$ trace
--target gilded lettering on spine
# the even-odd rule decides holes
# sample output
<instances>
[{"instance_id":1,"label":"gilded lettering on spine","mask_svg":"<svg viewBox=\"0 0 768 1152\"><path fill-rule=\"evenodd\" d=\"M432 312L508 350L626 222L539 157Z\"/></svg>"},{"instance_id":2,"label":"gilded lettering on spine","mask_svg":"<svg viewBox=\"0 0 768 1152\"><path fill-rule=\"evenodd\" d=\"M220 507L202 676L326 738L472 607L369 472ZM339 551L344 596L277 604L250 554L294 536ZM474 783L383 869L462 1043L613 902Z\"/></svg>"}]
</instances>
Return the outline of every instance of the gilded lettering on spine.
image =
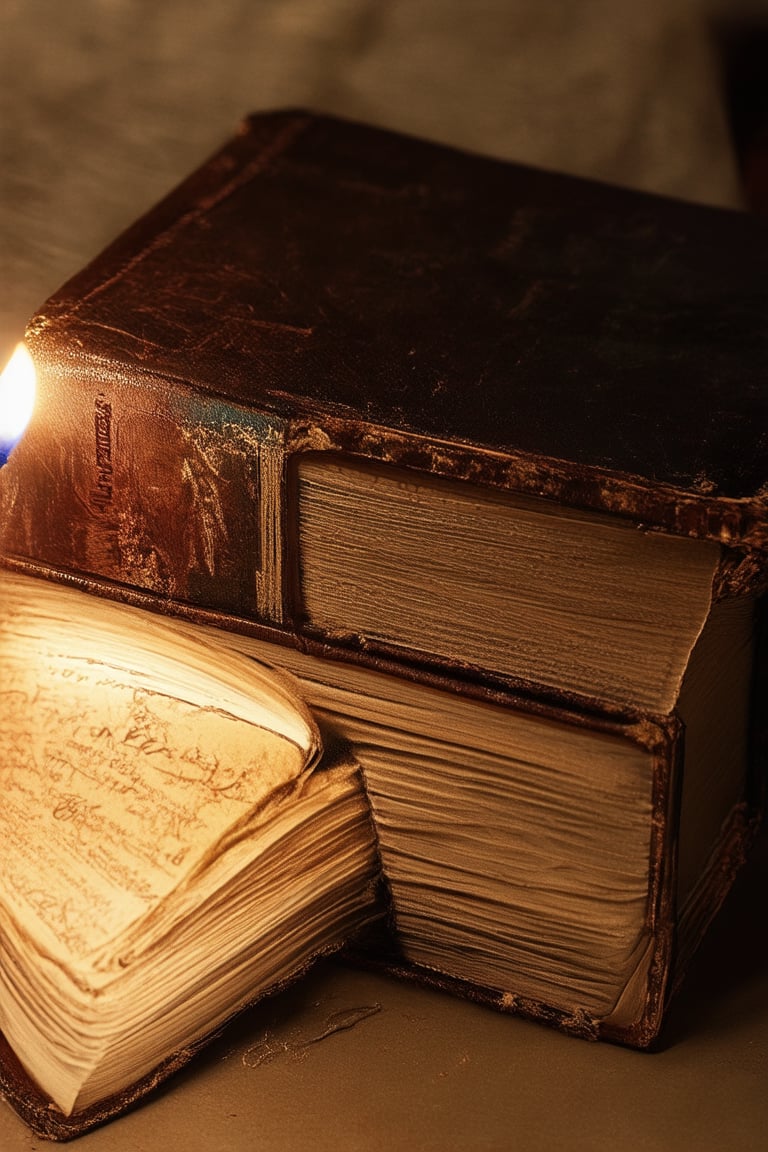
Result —
<instances>
[{"instance_id":1,"label":"gilded lettering on spine","mask_svg":"<svg viewBox=\"0 0 768 1152\"><path fill-rule=\"evenodd\" d=\"M113 492L112 431L112 406L103 393L99 393L96 398L94 412L95 456L95 482L90 493L90 506L98 512L104 513L112 500Z\"/></svg>"}]
</instances>

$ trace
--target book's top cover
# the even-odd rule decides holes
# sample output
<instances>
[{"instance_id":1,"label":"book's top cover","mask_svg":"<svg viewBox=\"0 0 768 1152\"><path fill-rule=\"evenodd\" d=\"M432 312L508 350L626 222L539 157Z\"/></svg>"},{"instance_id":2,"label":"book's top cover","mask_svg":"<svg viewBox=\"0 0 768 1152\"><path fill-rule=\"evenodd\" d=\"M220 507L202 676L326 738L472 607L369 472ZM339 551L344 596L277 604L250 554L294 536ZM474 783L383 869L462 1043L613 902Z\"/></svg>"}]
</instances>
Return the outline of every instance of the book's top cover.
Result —
<instances>
[{"instance_id":1,"label":"book's top cover","mask_svg":"<svg viewBox=\"0 0 768 1152\"><path fill-rule=\"evenodd\" d=\"M29 327L28 342L41 361L84 358L114 371L176 381L290 418L326 419L392 430L413 446L398 462L439 470L440 444L458 447L494 465L477 471L480 482L517 487L588 507L608 507L676 531L762 545L765 540L768 347L768 226L742 213L697 206L467 154L385 131L300 111L251 117L234 140L55 295ZM699 507L693 520L679 516L681 503ZM663 507L649 504L648 493L664 491ZM497 464L515 459L511 474ZM433 447L419 455L420 437Z\"/></svg>"}]
</instances>

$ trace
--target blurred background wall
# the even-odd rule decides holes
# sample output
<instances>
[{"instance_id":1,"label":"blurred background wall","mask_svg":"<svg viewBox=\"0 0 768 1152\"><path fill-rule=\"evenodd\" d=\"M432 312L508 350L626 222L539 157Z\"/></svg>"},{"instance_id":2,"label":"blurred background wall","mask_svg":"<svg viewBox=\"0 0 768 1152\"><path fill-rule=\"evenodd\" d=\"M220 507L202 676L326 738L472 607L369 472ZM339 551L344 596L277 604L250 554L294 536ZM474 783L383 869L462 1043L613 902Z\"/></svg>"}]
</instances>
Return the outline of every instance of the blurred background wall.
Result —
<instances>
[{"instance_id":1,"label":"blurred background wall","mask_svg":"<svg viewBox=\"0 0 768 1152\"><path fill-rule=\"evenodd\" d=\"M0 353L19 337L28 314L62 281L224 140L245 112L290 104L339 113L495 155L716 204L739 205L740 193L723 100L722 68L711 28L724 7L696 0L307 0L2 0L0 24ZM767 5L748 4L760 17ZM723 2L730 18L735 5Z\"/></svg>"}]
</instances>

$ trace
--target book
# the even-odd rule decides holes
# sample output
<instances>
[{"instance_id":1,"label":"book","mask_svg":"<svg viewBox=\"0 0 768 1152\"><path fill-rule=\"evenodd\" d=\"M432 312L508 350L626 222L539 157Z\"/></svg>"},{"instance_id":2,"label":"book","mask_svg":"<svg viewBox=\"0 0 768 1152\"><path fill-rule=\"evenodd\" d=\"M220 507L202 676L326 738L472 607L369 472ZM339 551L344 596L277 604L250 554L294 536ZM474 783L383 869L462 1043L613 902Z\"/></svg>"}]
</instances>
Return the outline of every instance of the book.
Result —
<instances>
[{"instance_id":1,"label":"book","mask_svg":"<svg viewBox=\"0 0 768 1152\"><path fill-rule=\"evenodd\" d=\"M472 694L453 680L431 682L312 654L206 625L162 618L59 584L0 570L0 638L4 804L0 888L4 962L0 970L0 1081L15 1107L40 1133L66 1139L124 1110L178 1068L238 1009L295 978L320 954L354 943L354 958L577 1034L645 1047L656 1038L683 965L738 869L753 813L748 803L744 678L750 676L751 615L738 600L714 611L692 657L678 707L670 716L624 722L501 692ZM246 778L259 797L237 794ZM312 772L321 742L327 757Z\"/></svg>"},{"instance_id":2,"label":"book","mask_svg":"<svg viewBox=\"0 0 768 1152\"><path fill-rule=\"evenodd\" d=\"M669 713L618 719L478 685L471 689L453 677L406 676L400 669L337 661L252 636L214 630L233 649L291 670L324 730L349 742L361 764L389 898L389 931L379 934L368 962L382 962L395 972L558 1027L574 1035L646 1048L658 1039L670 1001L703 934L739 869L758 817L760 784L750 765L750 692L755 632L751 603L729 599L714 609L690 659L677 702Z\"/></svg>"},{"instance_id":3,"label":"book","mask_svg":"<svg viewBox=\"0 0 768 1152\"><path fill-rule=\"evenodd\" d=\"M698 207L482 158L329 118L289 112L253 117L235 140L52 298L30 325L27 339L40 373L40 409L5 478L0 541L5 554L112 582L157 597L320 640L326 648L380 654L414 665L580 699L589 707L668 709L712 600L762 588L765 548L765 403L761 388L764 224L734 212ZM45 457L46 473L24 463Z\"/></svg>"},{"instance_id":4,"label":"book","mask_svg":"<svg viewBox=\"0 0 768 1152\"><path fill-rule=\"evenodd\" d=\"M478 157L364 126L291 111L251 117L236 138L50 300L31 322L26 339L40 372L40 397L32 422L0 477L0 548L5 566L177 617L179 627L216 631L219 643L289 670L332 740L347 741L361 766L390 904L389 924L373 952L392 968L580 1033L647 1047L658 1035L669 996L738 866L760 808L758 709L753 706L766 543L763 298L766 226L737 213L698 207Z\"/></svg>"},{"instance_id":5,"label":"book","mask_svg":"<svg viewBox=\"0 0 768 1152\"><path fill-rule=\"evenodd\" d=\"M38 1131L55 1138L76 1135L127 1106L183 1064L228 1018L305 971L315 958L338 949L382 912L377 895L379 868L369 809L355 759L339 749L323 757L318 727L288 676L131 609L3 571L0 575L0 736L3 803L0 813L0 1021L4 1040L0 1078L13 1103Z\"/></svg>"},{"instance_id":6,"label":"book","mask_svg":"<svg viewBox=\"0 0 768 1152\"><path fill-rule=\"evenodd\" d=\"M676 715L626 723L499 692L472 695L454 681L432 684L188 622L159 620L140 609L102 601L75 588L2 572L0 655L4 671L3 750L3 852L0 891L5 955L0 993L0 1079L9 1098L36 1130L65 1139L122 1111L189 1059L209 1036L208 1025L297 975L315 955L357 937L356 959L582 1035L644 1046L656 1037L683 964L738 869L752 814L747 804L744 677L748 675L751 622L742 602L730 601L713 614L691 660ZM229 829L209 851L206 868L179 890L89 957L75 956L77 918L102 935L112 930L104 909L125 916L124 891L107 884L120 861L93 859L94 843L112 829L116 787L120 822L130 821L134 842L119 847L151 877L180 846L166 826L177 777L168 782L166 760L201 767L213 742L226 795L230 787L219 731L209 729L208 692L220 716L223 677L234 727L249 713L275 708L282 728L298 724L302 740L292 748L298 763L318 745L318 724L331 754L309 787L289 789L255 813L233 874ZM58 1030L22 1005L47 1002L52 969ZM212 779L195 771L181 794L196 810ZM75 1002L96 1000L67 1033L71 1003L70 972L78 977ZM62 968L24 946L28 932L64 959ZM264 672L264 659L291 670L292 684ZM375 894L380 867L388 890L387 919ZM153 1007L150 1045L134 1023ZM67 1042L75 1045L76 1066L60 1068ZM72 1114L61 1112L73 1085L80 1084ZM106 1006L114 1046L103 1050ZM104 972L104 956L118 957L119 972ZM181 1004L170 996L183 969ZM42 879L30 889L29 858ZM366 804L376 819L375 853ZM136 985L152 995L136 1004ZM724 627L728 648L712 633ZM735 610L739 622L718 619Z\"/></svg>"}]
</instances>

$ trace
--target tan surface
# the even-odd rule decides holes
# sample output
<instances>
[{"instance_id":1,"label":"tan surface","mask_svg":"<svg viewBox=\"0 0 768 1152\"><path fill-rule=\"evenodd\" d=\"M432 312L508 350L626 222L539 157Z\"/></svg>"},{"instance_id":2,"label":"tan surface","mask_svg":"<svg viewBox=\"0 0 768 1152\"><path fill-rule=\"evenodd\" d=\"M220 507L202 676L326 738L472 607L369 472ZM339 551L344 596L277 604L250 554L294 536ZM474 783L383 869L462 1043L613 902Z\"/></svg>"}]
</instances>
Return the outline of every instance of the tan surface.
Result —
<instances>
[{"instance_id":1,"label":"tan surface","mask_svg":"<svg viewBox=\"0 0 768 1152\"><path fill-rule=\"evenodd\" d=\"M738 198L703 24L682 0L622 5L613 0L485 1L473 5L452 0L232 0L198 5L171 0L4 0L0 14L0 343L5 349L18 337L28 314L49 292L227 136L242 112L291 102L344 113L497 154L719 203ZM651 1056L568 1039L548 1030L379 977L328 965L295 990L251 1014L153 1102L75 1145L96 1152L237 1152L241 1150L394 1152L510 1149L657 1152L763 1152L768 1128L768 989L764 911L767 868L763 863L718 925L672 1016L665 1050ZM0 1106L0 1150L22 1152L43 1147L5 1106ZM336 1012L381 1005L353 1027L316 1041Z\"/></svg>"}]
</instances>

